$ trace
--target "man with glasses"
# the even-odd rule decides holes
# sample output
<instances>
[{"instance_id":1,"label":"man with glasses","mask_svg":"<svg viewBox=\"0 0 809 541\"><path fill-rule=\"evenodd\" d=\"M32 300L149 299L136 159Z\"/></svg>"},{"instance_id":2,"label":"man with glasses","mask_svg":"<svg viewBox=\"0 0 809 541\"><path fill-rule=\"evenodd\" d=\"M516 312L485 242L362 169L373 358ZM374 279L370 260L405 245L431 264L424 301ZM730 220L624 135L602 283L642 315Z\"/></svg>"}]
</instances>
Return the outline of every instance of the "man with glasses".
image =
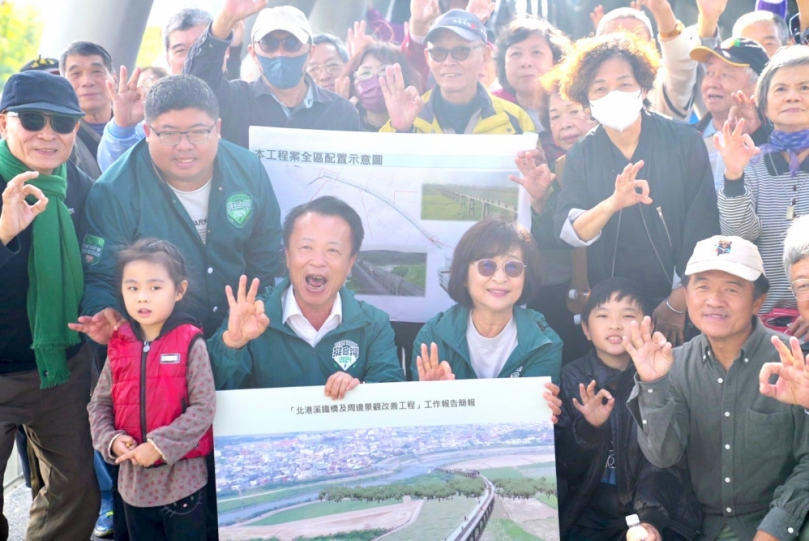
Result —
<instances>
[{"instance_id":1,"label":"man with glasses","mask_svg":"<svg viewBox=\"0 0 809 541\"><path fill-rule=\"evenodd\" d=\"M90 396L91 350L66 325L78 316L83 289L80 251L76 232L92 181L69 161L82 113L76 93L66 79L40 71L29 71L11 76L5 86L0 107L0 132L4 139L0 144L0 279L0 425L0 463L4 469L10 455L18 426L23 426L41 466L43 486L34 492L26 540L90 539L99 509L99 493L93 466L93 452L86 407ZM0 539L8 539L8 523L0 517ZM4 500L0 494L0 511Z\"/></svg>"},{"instance_id":2,"label":"man with glasses","mask_svg":"<svg viewBox=\"0 0 809 541\"><path fill-rule=\"evenodd\" d=\"M528 114L518 106L494 96L478 81L478 75L490 56L485 28L476 16L464 10L452 9L436 20L425 38L427 45L425 56L431 72L436 81L436 88L420 97L413 86L405 88L400 66L388 67L382 88L390 120L380 131L385 132L505 134L516 134L535 131L534 125Z\"/></svg>"},{"instance_id":3,"label":"man with glasses","mask_svg":"<svg viewBox=\"0 0 809 541\"><path fill-rule=\"evenodd\" d=\"M313 36L313 52L306 70L307 74L322 88L334 92L336 79L342 74L346 64L349 60L349 55L345 45L339 38L330 34L321 33Z\"/></svg>"},{"instance_id":4,"label":"man with glasses","mask_svg":"<svg viewBox=\"0 0 809 541\"><path fill-rule=\"evenodd\" d=\"M186 61L185 72L198 76L207 82L215 92L222 110L222 134L224 138L245 147L249 144L248 127L253 126L285 127L308 129L360 131L360 122L357 110L348 100L318 86L306 72L314 51L311 28L304 14L293 6L282 6L266 9L267 0L227 0L211 25L193 47ZM261 75L255 82L229 81L221 73L221 65L232 36L232 30L240 21L259 12L253 27L248 52L260 69Z\"/></svg>"}]
</instances>

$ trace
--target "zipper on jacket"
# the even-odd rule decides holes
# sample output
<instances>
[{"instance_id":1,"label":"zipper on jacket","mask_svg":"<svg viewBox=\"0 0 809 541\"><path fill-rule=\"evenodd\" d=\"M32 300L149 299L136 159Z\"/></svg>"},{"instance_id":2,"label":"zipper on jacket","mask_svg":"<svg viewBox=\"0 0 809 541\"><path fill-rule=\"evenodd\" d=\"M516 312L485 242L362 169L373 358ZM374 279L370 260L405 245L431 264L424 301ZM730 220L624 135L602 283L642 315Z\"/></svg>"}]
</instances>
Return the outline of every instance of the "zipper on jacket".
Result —
<instances>
[{"instance_id":1,"label":"zipper on jacket","mask_svg":"<svg viewBox=\"0 0 809 541\"><path fill-rule=\"evenodd\" d=\"M663 214L662 207L658 206L657 209L656 209L660 218L667 236L670 245L673 249L673 245L671 237L665 220Z\"/></svg>"},{"instance_id":2,"label":"zipper on jacket","mask_svg":"<svg viewBox=\"0 0 809 541\"><path fill-rule=\"evenodd\" d=\"M141 360L140 383L140 406L141 428L141 443L146 443L147 439L147 428L146 405L146 381L147 359L150 348L150 341L144 341L143 346Z\"/></svg>"}]
</instances>

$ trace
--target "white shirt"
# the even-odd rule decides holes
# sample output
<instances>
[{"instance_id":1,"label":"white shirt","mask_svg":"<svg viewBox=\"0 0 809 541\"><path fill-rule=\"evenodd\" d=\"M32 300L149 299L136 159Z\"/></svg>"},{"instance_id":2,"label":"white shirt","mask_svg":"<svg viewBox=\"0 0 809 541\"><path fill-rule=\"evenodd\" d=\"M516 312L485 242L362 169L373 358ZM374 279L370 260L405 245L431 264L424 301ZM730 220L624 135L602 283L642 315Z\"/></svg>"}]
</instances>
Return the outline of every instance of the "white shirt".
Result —
<instances>
[{"instance_id":1,"label":"white shirt","mask_svg":"<svg viewBox=\"0 0 809 541\"><path fill-rule=\"evenodd\" d=\"M189 215L203 243L206 244L207 234L207 224L209 200L211 188L211 178L207 183L198 189L191 191L181 191L166 183L176 195Z\"/></svg>"},{"instance_id":2,"label":"white shirt","mask_svg":"<svg viewBox=\"0 0 809 541\"><path fill-rule=\"evenodd\" d=\"M282 324L288 323L296 335L314 347L318 344L325 335L340 325L342 321L342 308L341 297L338 291L330 314L320 329L316 330L308 320L304 317L296 300L294 294L293 287L289 286L284 293L282 297Z\"/></svg>"},{"instance_id":3,"label":"white shirt","mask_svg":"<svg viewBox=\"0 0 809 541\"><path fill-rule=\"evenodd\" d=\"M466 335L472 366L478 378L487 379L498 377L508 359L518 345L517 332L517 327L513 317L500 333L492 338L484 337L476 330L470 313Z\"/></svg>"}]
</instances>

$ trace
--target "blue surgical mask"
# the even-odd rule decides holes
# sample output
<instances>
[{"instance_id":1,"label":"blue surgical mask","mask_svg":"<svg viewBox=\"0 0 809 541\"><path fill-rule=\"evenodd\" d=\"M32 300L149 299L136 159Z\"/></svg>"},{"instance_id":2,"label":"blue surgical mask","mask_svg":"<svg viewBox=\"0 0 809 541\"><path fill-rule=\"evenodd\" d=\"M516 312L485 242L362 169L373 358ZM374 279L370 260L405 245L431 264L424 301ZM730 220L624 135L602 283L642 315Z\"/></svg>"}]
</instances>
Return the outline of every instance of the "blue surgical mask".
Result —
<instances>
[{"instance_id":1,"label":"blue surgical mask","mask_svg":"<svg viewBox=\"0 0 809 541\"><path fill-rule=\"evenodd\" d=\"M303 76L303 67L309 54L307 52L298 56L292 57L276 56L278 57L265 57L260 55L256 55L264 75L272 86L283 89L293 88L300 82Z\"/></svg>"}]
</instances>

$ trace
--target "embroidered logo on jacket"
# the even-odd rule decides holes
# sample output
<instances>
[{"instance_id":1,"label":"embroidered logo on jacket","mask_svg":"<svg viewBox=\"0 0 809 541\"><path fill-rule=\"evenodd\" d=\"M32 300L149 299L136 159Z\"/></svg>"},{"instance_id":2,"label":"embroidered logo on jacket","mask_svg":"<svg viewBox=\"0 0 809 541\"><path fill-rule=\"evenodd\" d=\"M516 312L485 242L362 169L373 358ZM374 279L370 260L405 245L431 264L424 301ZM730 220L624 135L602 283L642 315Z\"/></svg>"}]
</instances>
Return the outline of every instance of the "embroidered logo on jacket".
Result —
<instances>
[{"instance_id":1,"label":"embroidered logo on jacket","mask_svg":"<svg viewBox=\"0 0 809 541\"><path fill-rule=\"evenodd\" d=\"M517 378L521 377L523 369L523 368L524 367L520 366L512 373L511 373L509 377L512 378Z\"/></svg>"},{"instance_id":2,"label":"embroidered logo on jacket","mask_svg":"<svg viewBox=\"0 0 809 541\"><path fill-rule=\"evenodd\" d=\"M355 342L348 340L343 340L334 344L333 351L332 353L334 361L345 371L357 361L359 354L359 347Z\"/></svg>"},{"instance_id":3,"label":"embroidered logo on jacket","mask_svg":"<svg viewBox=\"0 0 809 541\"><path fill-rule=\"evenodd\" d=\"M82 260L89 266L96 265L99 261L102 254L105 243L105 239L97 236L89 235L90 234L84 236L81 249Z\"/></svg>"},{"instance_id":4,"label":"embroidered logo on jacket","mask_svg":"<svg viewBox=\"0 0 809 541\"><path fill-rule=\"evenodd\" d=\"M252 198L248 193L242 192L238 192L229 196L226 200L226 210L227 220L233 225L238 228L242 229L251 216L253 204Z\"/></svg>"}]
</instances>

